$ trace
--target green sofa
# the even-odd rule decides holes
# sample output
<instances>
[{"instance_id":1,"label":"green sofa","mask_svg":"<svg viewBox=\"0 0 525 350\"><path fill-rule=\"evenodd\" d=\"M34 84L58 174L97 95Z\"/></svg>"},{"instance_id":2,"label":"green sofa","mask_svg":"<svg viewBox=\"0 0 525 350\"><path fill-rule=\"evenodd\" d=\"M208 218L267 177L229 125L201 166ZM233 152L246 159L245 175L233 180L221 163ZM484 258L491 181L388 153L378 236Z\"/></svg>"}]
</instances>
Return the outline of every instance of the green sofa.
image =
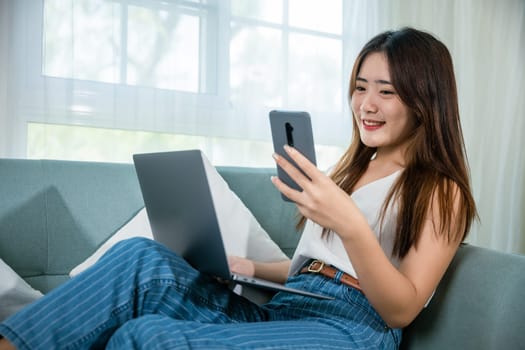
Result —
<instances>
[{"instance_id":1,"label":"green sofa","mask_svg":"<svg viewBox=\"0 0 525 350\"><path fill-rule=\"evenodd\" d=\"M133 165L127 164L41 160L0 159L0 257L31 285L44 293L67 280L69 271L87 257L144 206ZM459 251L430 304L405 331L402 349L525 349L525 256L507 254L464 244ZM274 169L223 167L218 169L230 186L250 209L278 245L290 256L300 236L295 230L295 209L293 205L282 201L269 179Z\"/></svg>"}]
</instances>

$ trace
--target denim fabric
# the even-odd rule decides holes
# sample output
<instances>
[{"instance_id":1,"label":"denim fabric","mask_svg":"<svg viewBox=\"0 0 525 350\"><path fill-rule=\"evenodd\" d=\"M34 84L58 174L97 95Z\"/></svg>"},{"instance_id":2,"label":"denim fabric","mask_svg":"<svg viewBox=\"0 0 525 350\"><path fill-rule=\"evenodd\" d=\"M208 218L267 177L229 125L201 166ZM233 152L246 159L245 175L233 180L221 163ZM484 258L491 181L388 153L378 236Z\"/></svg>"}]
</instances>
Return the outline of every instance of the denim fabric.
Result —
<instances>
[{"instance_id":1,"label":"denim fabric","mask_svg":"<svg viewBox=\"0 0 525 350\"><path fill-rule=\"evenodd\" d=\"M301 275L290 277L288 285L334 296L336 300L324 300L279 292L268 304L259 306L234 293L225 285L196 271L182 259L164 247L148 239L136 238L118 243L92 267L0 324L0 334L6 337L19 349L94 349L106 347L112 349L397 349L402 331L389 329L360 292L319 275Z\"/></svg>"}]
</instances>

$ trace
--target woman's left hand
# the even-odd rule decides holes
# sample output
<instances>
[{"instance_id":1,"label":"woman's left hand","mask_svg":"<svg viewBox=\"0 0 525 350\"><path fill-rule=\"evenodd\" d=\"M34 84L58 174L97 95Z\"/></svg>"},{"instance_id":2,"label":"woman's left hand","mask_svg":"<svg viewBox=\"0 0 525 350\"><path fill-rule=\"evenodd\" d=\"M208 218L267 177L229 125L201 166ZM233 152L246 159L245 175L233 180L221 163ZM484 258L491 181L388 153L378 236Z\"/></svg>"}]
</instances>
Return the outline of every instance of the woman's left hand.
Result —
<instances>
[{"instance_id":1,"label":"woman's left hand","mask_svg":"<svg viewBox=\"0 0 525 350\"><path fill-rule=\"evenodd\" d=\"M282 168L304 191L298 191L289 187L276 177L272 177L272 181L278 190L291 200L295 202L301 214L323 227L327 228L338 233L339 235L348 230L348 223L352 221L352 217L361 216L360 212L348 194L346 193L304 156L294 148L288 146L284 146L285 150L292 160L297 164L298 168L293 165L281 156L274 154L274 158L278 166ZM299 170L300 168L304 174Z\"/></svg>"}]
</instances>

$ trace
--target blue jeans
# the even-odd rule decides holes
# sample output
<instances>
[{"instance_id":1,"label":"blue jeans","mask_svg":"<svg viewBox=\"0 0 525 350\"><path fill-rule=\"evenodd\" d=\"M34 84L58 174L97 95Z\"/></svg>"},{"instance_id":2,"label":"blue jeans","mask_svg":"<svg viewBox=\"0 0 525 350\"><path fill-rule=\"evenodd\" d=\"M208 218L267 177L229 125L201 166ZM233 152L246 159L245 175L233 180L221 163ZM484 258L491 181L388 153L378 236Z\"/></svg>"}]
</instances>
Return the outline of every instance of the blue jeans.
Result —
<instances>
[{"instance_id":1,"label":"blue jeans","mask_svg":"<svg viewBox=\"0 0 525 350\"><path fill-rule=\"evenodd\" d=\"M293 276L288 280L287 285L333 296L336 300L324 300L279 292L267 304L260 306L234 293L225 285L208 276L199 273L173 252L149 239L135 238L117 244L92 267L6 320L0 326L0 333L20 349L182 349L398 349L402 330L389 328L371 306L364 295L356 290L319 275L307 274Z\"/></svg>"}]
</instances>

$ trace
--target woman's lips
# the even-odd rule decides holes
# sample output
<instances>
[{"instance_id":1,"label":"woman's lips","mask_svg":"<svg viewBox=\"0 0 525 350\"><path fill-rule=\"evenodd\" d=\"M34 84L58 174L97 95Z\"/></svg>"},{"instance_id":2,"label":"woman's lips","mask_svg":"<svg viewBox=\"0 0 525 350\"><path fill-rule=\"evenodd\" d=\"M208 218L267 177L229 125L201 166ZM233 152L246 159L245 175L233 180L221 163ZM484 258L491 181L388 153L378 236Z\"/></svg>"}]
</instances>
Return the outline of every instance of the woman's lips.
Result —
<instances>
[{"instance_id":1,"label":"woman's lips","mask_svg":"<svg viewBox=\"0 0 525 350\"><path fill-rule=\"evenodd\" d=\"M386 122L372 120L364 119L362 121L363 127L365 130L372 131L376 130L382 127L385 123Z\"/></svg>"}]
</instances>

